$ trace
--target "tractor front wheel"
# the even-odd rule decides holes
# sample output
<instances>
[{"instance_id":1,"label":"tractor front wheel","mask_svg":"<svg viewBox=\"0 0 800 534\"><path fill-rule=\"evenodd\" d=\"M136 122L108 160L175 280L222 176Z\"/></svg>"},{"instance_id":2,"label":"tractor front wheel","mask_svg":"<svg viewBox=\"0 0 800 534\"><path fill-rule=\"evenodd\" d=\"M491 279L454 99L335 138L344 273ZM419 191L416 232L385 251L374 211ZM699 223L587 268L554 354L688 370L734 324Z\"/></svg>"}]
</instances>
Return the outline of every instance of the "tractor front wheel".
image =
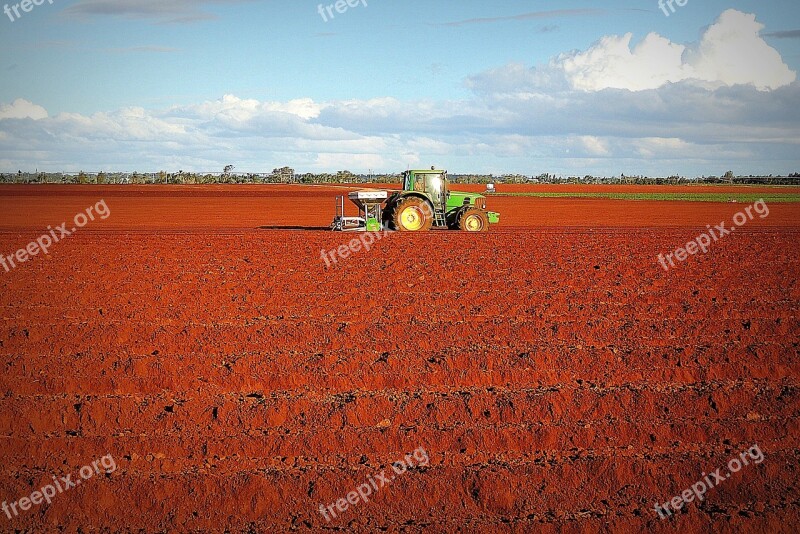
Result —
<instances>
[{"instance_id":1,"label":"tractor front wheel","mask_svg":"<svg viewBox=\"0 0 800 534\"><path fill-rule=\"evenodd\" d=\"M471 207L460 212L458 219L458 227L461 231L472 232L488 232L489 223L488 216L485 211L475 207Z\"/></svg>"},{"instance_id":2,"label":"tractor front wheel","mask_svg":"<svg viewBox=\"0 0 800 534\"><path fill-rule=\"evenodd\" d=\"M432 210L429 204L420 198L411 197L404 200L397 204L393 210L393 226L396 231L406 232L429 231L432 227L433 221Z\"/></svg>"}]
</instances>

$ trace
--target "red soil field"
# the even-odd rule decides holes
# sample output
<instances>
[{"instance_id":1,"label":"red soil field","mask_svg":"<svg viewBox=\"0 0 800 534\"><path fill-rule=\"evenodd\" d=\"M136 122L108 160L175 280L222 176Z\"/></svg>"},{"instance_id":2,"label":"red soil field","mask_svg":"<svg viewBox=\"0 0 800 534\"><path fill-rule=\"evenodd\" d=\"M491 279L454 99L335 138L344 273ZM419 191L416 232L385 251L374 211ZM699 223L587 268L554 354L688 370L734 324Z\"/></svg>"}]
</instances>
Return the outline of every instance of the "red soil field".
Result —
<instances>
[{"instance_id":1,"label":"red soil field","mask_svg":"<svg viewBox=\"0 0 800 534\"><path fill-rule=\"evenodd\" d=\"M317 229L330 224L337 187L0 187L0 254L8 255L103 198L112 212L7 273L0 266L0 451L3 457L0 500L16 502L68 473L81 484L10 518L0 511L1 531L124 531L571 532L796 532L800 526L799 464L800 208L793 204L772 205L767 219L757 218L667 273L655 258L684 245L708 225L730 220L744 205L492 198L490 207L502 213L503 225L484 235L437 231L422 235L392 234L328 268L320 255L354 238ZM654 509L708 476L755 445L764 453L670 517L662 520ZM383 472L396 478L328 523L319 511ZM80 481L79 469L110 453L117 470ZM396 475L391 464L422 448L430 460Z\"/></svg>"},{"instance_id":2,"label":"red soil field","mask_svg":"<svg viewBox=\"0 0 800 534\"><path fill-rule=\"evenodd\" d=\"M310 186L282 185L228 186L24 186L7 185L0 187L0 230L31 230L39 233L49 225L57 225L101 199L105 199L114 216L93 222L90 229L116 230L201 229L205 230L274 228L323 229L328 227L333 217L335 197L355 188L351 186L320 185ZM501 213L501 227L683 227L704 229L706 225L728 220L746 205L723 203L668 202L647 201L625 202L600 199L509 197L492 197L487 200L488 208ZM758 218L748 223L748 227L792 227L800 225L800 204L772 204L767 219ZM769 192L770 188L756 188L756 191ZM355 215L355 208L349 204L350 213ZM540 186L519 186L531 190ZM470 185L457 185L462 189L469 189Z\"/></svg>"},{"instance_id":3,"label":"red soil field","mask_svg":"<svg viewBox=\"0 0 800 534\"><path fill-rule=\"evenodd\" d=\"M800 187L790 186L737 185L733 186L721 185L611 185L589 184L509 184L497 183L496 187L498 192L511 193L527 193L531 192L548 193L625 193L629 194L640 193L693 193L697 194L708 193L718 193L722 194L737 193L753 194L757 193L772 194L778 193L793 194L800 194ZM486 190L486 186L478 184L457 184L454 188L466 191L480 192Z\"/></svg>"}]
</instances>

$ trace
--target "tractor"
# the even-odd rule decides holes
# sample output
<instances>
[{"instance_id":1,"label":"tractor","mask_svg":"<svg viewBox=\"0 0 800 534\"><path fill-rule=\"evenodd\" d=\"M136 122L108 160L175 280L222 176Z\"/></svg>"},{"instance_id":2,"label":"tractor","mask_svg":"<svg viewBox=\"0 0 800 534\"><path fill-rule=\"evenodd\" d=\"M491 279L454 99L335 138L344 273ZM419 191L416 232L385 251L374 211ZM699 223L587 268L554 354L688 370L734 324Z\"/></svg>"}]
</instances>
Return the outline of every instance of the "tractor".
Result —
<instances>
[{"instance_id":1,"label":"tractor","mask_svg":"<svg viewBox=\"0 0 800 534\"><path fill-rule=\"evenodd\" d=\"M340 231L374 231L378 228L404 232L428 231L432 228L443 228L473 232L487 232L490 224L498 223L500 214L486 210L485 197L481 194L450 191L447 171L434 169L428 170L409 170L403 173L402 190L390 194L385 191L368 190L351 192L348 197L359 209L359 217L344 217L344 197L337 197L337 210L332 229Z\"/></svg>"}]
</instances>

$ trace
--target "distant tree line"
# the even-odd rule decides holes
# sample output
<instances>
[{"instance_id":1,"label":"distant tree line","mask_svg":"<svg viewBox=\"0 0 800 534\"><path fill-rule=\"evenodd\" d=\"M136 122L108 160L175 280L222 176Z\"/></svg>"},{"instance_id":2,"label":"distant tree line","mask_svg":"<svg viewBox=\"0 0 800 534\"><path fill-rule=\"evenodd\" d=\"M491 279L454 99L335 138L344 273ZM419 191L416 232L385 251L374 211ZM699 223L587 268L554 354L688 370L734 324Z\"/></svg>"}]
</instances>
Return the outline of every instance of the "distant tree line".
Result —
<instances>
[{"instance_id":1,"label":"distant tree line","mask_svg":"<svg viewBox=\"0 0 800 534\"><path fill-rule=\"evenodd\" d=\"M256 184L285 183L322 184L329 183L344 184L377 183L396 184L401 181L402 173L386 174L357 174L344 170L333 173L312 173L298 174L290 167L275 168L271 173L236 173L233 165L227 165L222 172L199 173L179 171L175 172L140 173L135 171L129 173L109 172L47 173L43 172L27 173L20 171L13 173L0 173L0 183L63 184L174 184L182 185L207 184ZM493 183L505 183L522 184L526 183L565 184L619 184L642 185L719 184L800 185L800 173L794 173L787 176L735 176L731 170L719 176L706 176L691 178L674 175L666 177L655 177L622 174L610 177L580 176L563 176L547 173L536 175L507 174L503 175L483 174L450 174L450 179L455 183L482 184Z\"/></svg>"}]
</instances>

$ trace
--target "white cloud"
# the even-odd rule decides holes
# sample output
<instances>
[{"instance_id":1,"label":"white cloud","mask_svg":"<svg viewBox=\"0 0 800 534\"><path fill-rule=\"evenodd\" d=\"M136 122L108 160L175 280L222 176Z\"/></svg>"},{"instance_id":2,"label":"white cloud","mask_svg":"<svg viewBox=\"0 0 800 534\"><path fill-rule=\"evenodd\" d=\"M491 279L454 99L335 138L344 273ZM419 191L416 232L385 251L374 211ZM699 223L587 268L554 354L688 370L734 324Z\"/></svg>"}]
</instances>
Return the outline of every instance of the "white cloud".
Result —
<instances>
[{"instance_id":1,"label":"white cloud","mask_svg":"<svg viewBox=\"0 0 800 534\"><path fill-rule=\"evenodd\" d=\"M688 49L685 55L686 63L691 67L695 78L711 82L719 82L729 86L736 84L753 84L760 90L776 89L796 81L796 75L783 61L779 53L761 38L760 33L765 27L756 21L756 16L731 9L724 12L716 23L707 30L698 46Z\"/></svg>"},{"instance_id":2,"label":"white cloud","mask_svg":"<svg viewBox=\"0 0 800 534\"><path fill-rule=\"evenodd\" d=\"M319 153L312 166L313 169L322 172L333 172L334 170L371 169L382 169L386 167L386 160L381 156L377 154L348 154L326 153Z\"/></svg>"},{"instance_id":3,"label":"white cloud","mask_svg":"<svg viewBox=\"0 0 800 534\"><path fill-rule=\"evenodd\" d=\"M159 170L214 171L231 162L241 171L261 171L288 164L301 171L395 171L410 165L442 165L460 171L573 172L580 174L612 174L693 172L718 173L728 169L776 172L800 170L796 149L800 134L799 83L767 93L748 85L712 90L687 83L677 83L662 88L630 93L626 91L575 92L556 95L565 105L553 105L553 99L530 99L526 93L510 91L498 100L490 93L462 101L356 101L320 103L312 101L264 102L229 95L219 100L165 110L130 108L90 115L63 113L51 118L39 105L17 103L0 109L38 109L37 119L0 120L0 148L4 161L2 171L32 168L55 170Z\"/></svg>"},{"instance_id":4,"label":"white cloud","mask_svg":"<svg viewBox=\"0 0 800 534\"><path fill-rule=\"evenodd\" d=\"M11 104L4 104L0 105L0 120L9 119L24 119L29 118L35 120L43 119L48 117L47 111L42 107L26 100L22 99L17 99Z\"/></svg>"},{"instance_id":5,"label":"white cloud","mask_svg":"<svg viewBox=\"0 0 800 534\"><path fill-rule=\"evenodd\" d=\"M304 99L297 99L284 103L276 102L272 102L265 104L265 109L269 111L277 111L294 115L304 119L318 118L323 107L317 104L310 98Z\"/></svg>"},{"instance_id":6,"label":"white cloud","mask_svg":"<svg viewBox=\"0 0 800 534\"><path fill-rule=\"evenodd\" d=\"M629 33L622 37L616 36L605 37L586 52L563 56L555 63L562 68L573 88L585 91L597 91L610 88L637 91L657 88L669 82L677 82L687 78L681 57L686 47L672 43L655 33L650 34L632 50L630 46L633 35Z\"/></svg>"},{"instance_id":7,"label":"white cloud","mask_svg":"<svg viewBox=\"0 0 800 534\"><path fill-rule=\"evenodd\" d=\"M648 158L662 157L666 153L673 155L677 152L687 154L692 148L691 144L677 138L641 138L632 143L632 147L643 157Z\"/></svg>"},{"instance_id":8,"label":"white cloud","mask_svg":"<svg viewBox=\"0 0 800 534\"><path fill-rule=\"evenodd\" d=\"M278 112L293 115L303 119L308 119L318 117L322 108L310 99L298 99L285 102L263 102L253 99L241 99L233 95L226 95L220 100L206 102L200 105L182 109L203 118L223 118L231 122L246 123L270 112Z\"/></svg>"},{"instance_id":9,"label":"white cloud","mask_svg":"<svg viewBox=\"0 0 800 534\"><path fill-rule=\"evenodd\" d=\"M716 86L732 86L738 84L752 84L760 90L771 90L788 85L796 80L796 75L783 61L779 53L765 42L760 35L763 25L757 22L755 16L731 9L724 12L715 23L707 29L698 43L689 46L673 43L653 32L631 49L632 34L605 37L586 51L562 55L552 65L562 69L574 89L585 91L598 91L609 88L636 91L659 88L669 83L692 80Z\"/></svg>"},{"instance_id":10,"label":"white cloud","mask_svg":"<svg viewBox=\"0 0 800 534\"><path fill-rule=\"evenodd\" d=\"M582 136L581 139L585 149L588 153L596 156L608 156L610 153L607 141L595 136Z\"/></svg>"}]
</instances>

